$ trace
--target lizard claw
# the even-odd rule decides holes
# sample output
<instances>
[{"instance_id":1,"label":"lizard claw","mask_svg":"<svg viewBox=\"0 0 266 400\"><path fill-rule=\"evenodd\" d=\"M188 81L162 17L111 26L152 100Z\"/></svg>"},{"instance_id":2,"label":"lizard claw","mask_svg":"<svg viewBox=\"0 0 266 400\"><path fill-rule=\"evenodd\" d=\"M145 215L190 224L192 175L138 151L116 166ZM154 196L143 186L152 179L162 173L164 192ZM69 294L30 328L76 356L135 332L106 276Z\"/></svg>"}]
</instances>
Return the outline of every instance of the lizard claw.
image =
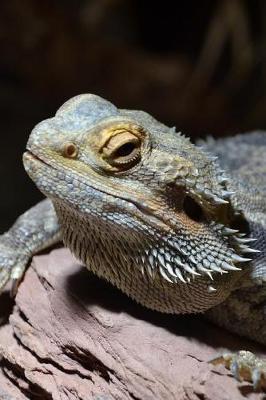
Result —
<instances>
[{"instance_id":1,"label":"lizard claw","mask_svg":"<svg viewBox=\"0 0 266 400\"><path fill-rule=\"evenodd\" d=\"M242 350L236 353L226 353L221 356L214 359L210 361L211 364L216 365L222 364L231 371L232 375L239 381L247 381L252 383L254 390L262 390L266 391L266 360L256 357L252 352Z\"/></svg>"}]
</instances>

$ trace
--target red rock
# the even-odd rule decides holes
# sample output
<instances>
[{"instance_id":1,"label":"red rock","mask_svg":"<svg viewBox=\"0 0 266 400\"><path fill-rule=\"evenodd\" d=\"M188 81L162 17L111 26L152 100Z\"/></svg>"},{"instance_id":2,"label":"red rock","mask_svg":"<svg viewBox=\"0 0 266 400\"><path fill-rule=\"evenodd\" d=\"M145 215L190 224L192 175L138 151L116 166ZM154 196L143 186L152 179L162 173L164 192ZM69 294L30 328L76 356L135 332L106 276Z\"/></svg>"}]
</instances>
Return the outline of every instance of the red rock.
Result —
<instances>
[{"instance_id":1,"label":"red rock","mask_svg":"<svg viewBox=\"0 0 266 400\"><path fill-rule=\"evenodd\" d=\"M10 323L0 328L0 355L2 353L0 379L0 399L13 400L17 399L92 400L130 399L135 400L202 400L247 399L262 399L262 394L254 393L248 383L238 383L225 368L212 366L207 362L225 350L237 350L244 349L260 351L259 347L213 326L201 317L165 315L145 309L134 302L108 284L92 275L74 259L67 249L58 249L49 254L34 257L32 267L27 272L16 297L16 305L10 318Z\"/></svg>"}]
</instances>

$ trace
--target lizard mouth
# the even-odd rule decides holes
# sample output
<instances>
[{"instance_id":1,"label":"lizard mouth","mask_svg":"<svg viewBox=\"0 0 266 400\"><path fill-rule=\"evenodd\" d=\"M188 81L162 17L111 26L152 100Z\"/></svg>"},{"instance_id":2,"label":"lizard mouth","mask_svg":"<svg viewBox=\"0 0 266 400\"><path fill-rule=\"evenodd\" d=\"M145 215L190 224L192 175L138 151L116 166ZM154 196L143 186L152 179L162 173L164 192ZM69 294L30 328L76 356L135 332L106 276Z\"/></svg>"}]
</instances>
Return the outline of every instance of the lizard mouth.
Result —
<instances>
[{"instance_id":1,"label":"lizard mouth","mask_svg":"<svg viewBox=\"0 0 266 400\"><path fill-rule=\"evenodd\" d=\"M29 162L36 162L44 165L50 168L56 169L54 167L45 160L39 156L35 154L31 151L27 149L24 153L23 156L23 160L26 165L28 161Z\"/></svg>"}]
</instances>

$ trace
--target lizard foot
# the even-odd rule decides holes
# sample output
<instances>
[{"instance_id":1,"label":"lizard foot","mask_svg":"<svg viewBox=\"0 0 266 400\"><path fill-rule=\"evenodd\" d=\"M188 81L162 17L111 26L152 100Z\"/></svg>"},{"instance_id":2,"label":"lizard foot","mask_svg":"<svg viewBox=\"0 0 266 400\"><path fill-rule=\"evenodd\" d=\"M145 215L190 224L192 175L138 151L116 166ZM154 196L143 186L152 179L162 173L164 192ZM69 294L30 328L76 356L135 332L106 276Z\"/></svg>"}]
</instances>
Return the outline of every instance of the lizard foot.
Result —
<instances>
[{"instance_id":1,"label":"lizard foot","mask_svg":"<svg viewBox=\"0 0 266 400\"><path fill-rule=\"evenodd\" d=\"M257 357L252 353L248 351L242 350L236 353L226 353L221 356L214 359L210 361L211 364L216 365L222 364L231 371L233 375L239 382L244 380L252 383L255 390L266 390L266 360Z\"/></svg>"},{"instance_id":2,"label":"lizard foot","mask_svg":"<svg viewBox=\"0 0 266 400\"><path fill-rule=\"evenodd\" d=\"M3 289L9 280L13 281L12 282L11 294L12 298L16 293L17 287L18 286L17 282L19 282L23 276L25 270L27 266L30 259L29 254L25 251L18 251L12 247L7 244L2 236L0 236L0 294Z\"/></svg>"}]
</instances>

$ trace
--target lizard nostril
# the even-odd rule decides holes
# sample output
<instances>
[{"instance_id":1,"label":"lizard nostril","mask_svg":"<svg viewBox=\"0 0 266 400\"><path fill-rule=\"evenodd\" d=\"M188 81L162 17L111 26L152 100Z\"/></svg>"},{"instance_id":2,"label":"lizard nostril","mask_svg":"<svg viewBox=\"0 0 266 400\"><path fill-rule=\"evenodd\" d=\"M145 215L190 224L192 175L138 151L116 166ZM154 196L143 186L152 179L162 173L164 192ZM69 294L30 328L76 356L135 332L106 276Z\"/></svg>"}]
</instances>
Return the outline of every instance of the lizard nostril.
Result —
<instances>
[{"instance_id":1,"label":"lizard nostril","mask_svg":"<svg viewBox=\"0 0 266 400\"><path fill-rule=\"evenodd\" d=\"M187 195L184 199L183 206L184 211L188 217L194 221L199 222L203 221L204 219L204 214L201 206L191 197Z\"/></svg>"}]
</instances>

